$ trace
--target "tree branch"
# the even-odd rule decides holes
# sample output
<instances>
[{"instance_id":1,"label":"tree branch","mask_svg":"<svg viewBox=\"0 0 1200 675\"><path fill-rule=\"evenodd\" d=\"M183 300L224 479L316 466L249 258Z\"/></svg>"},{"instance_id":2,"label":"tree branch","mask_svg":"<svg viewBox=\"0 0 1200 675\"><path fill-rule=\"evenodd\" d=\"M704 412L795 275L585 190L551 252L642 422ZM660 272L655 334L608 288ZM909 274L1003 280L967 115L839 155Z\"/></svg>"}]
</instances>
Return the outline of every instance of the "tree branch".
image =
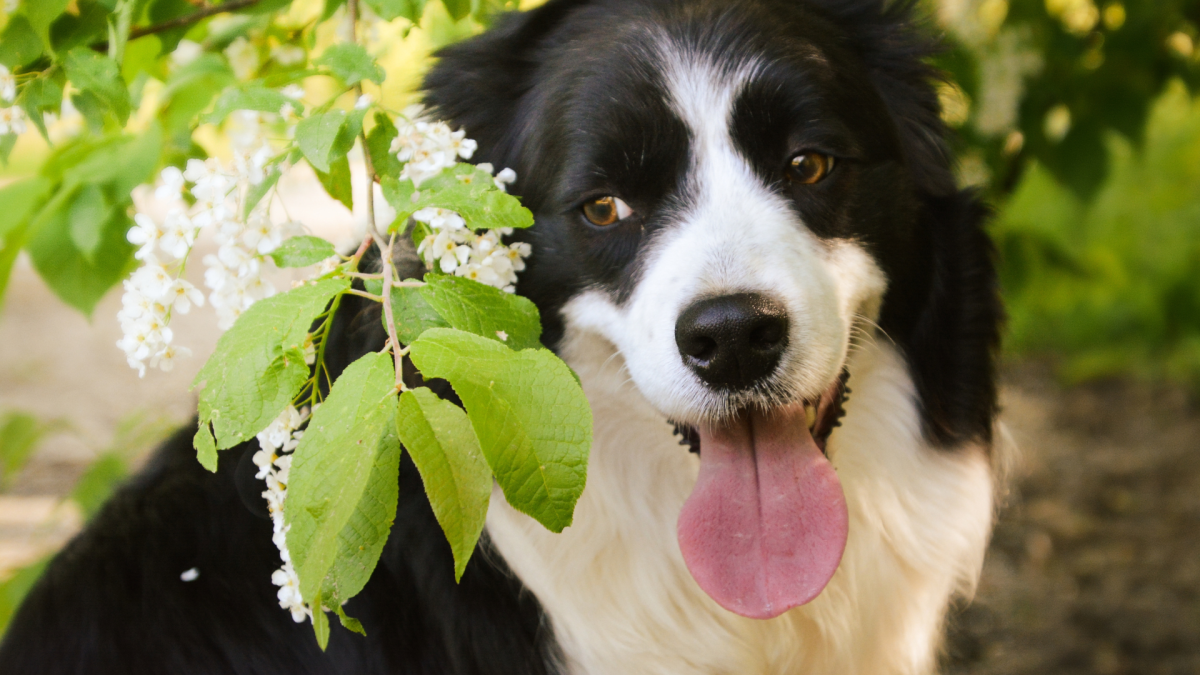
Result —
<instances>
[{"instance_id":1,"label":"tree branch","mask_svg":"<svg viewBox=\"0 0 1200 675\"><path fill-rule=\"evenodd\" d=\"M128 40L133 40L142 37L181 27L189 26L211 16L218 14L231 12L250 7L259 3L262 0L233 0L220 5L206 5L199 11L162 22L158 24L133 28L129 33ZM99 51L108 51L108 41L94 43L90 46Z\"/></svg>"},{"instance_id":2,"label":"tree branch","mask_svg":"<svg viewBox=\"0 0 1200 675\"><path fill-rule=\"evenodd\" d=\"M176 28L190 25L217 14L230 12L250 7L256 4L261 0L233 0L221 5L209 6L197 12L166 21L155 25L137 28L130 31L130 40Z\"/></svg>"}]
</instances>

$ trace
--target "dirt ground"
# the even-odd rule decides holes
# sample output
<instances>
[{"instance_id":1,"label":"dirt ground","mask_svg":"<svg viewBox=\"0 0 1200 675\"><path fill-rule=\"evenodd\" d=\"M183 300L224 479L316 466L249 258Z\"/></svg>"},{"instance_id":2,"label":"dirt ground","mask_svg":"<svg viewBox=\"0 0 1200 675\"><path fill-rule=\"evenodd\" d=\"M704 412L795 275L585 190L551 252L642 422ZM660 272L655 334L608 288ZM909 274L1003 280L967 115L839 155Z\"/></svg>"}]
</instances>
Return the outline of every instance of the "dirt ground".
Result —
<instances>
[{"instance_id":1,"label":"dirt ground","mask_svg":"<svg viewBox=\"0 0 1200 675\"><path fill-rule=\"evenodd\" d=\"M999 522L975 602L956 611L951 619L944 670L947 675L1095 674L1100 675L1194 675L1200 672L1200 410L1183 392L1118 382L1067 389L1060 388L1045 367L1028 364L1007 370L1003 393L1004 419L1023 451ZM15 484L0 497L0 579L57 547L80 526L79 512L60 503L89 462L112 441L117 425L134 415L180 425L193 415L194 399L187 386L217 338L206 309L183 318L176 330L198 354L170 374L151 372L141 381L116 348L118 295L107 297L90 323L52 297L25 263L18 267L0 321L0 413L16 409L69 420L73 430L50 437Z\"/></svg>"},{"instance_id":2,"label":"dirt ground","mask_svg":"<svg viewBox=\"0 0 1200 675\"><path fill-rule=\"evenodd\" d=\"M1006 421L1022 449L1022 463L1015 475L1008 505L1002 510L974 604L955 612L950 624L945 672L949 675L1077 675L1194 675L1200 672L1200 412L1183 391L1113 382L1062 390L1043 366L1027 365L1009 371L1003 396Z\"/></svg>"}]
</instances>

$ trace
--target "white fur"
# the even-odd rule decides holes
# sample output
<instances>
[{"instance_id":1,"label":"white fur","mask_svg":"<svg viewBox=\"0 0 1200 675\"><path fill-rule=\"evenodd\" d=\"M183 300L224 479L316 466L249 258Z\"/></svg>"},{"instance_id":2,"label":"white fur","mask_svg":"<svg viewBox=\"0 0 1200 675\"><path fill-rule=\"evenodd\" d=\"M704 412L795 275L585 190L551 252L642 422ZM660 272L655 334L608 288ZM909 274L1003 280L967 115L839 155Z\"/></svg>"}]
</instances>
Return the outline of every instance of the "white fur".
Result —
<instances>
[{"instance_id":1,"label":"white fur","mask_svg":"<svg viewBox=\"0 0 1200 675\"><path fill-rule=\"evenodd\" d=\"M850 241L824 242L810 233L783 199L761 182L735 148L728 131L733 97L754 73L753 64L723 70L681 50L665 48L662 55L674 109L692 130L694 163L689 179L695 200L650 246L635 292L620 306L601 290L585 291L564 307L567 330L561 355L579 374L593 409L595 429L587 486L577 506L573 526L557 536L508 506L497 489L488 516L488 531L499 552L545 608L572 675L628 675L633 673L916 675L932 671L944 610L954 590L972 588L981 566L992 518L992 485L987 456L979 447L939 452L924 443L912 383L902 359L889 344L876 342L874 332L855 334L875 316L887 282L863 248ZM686 568L676 540L676 521L697 477L698 459L678 444L666 419L693 423L718 418L749 402L709 391L683 364L674 339L675 320L684 309L701 298L750 291L772 295L789 309L789 346L774 382L775 400L817 397L848 367L853 393L843 425L829 439L828 452L845 491L850 515L849 539L841 566L818 599L769 622L746 619L722 609L697 586Z\"/></svg>"},{"instance_id":2,"label":"white fur","mask_svg":"<svg viewBox=\"0 0 1200 675\"><path fill-rule=\"evenodd\" d=\"M842 427L829 440L829 452L845 492L850 514L849 538L842 565L817 600L771 621L746 620L719 607L695 584L684 564L676 539L676 518L694 483L698 462L671 434L671 427L628 380L621 357L595 335L574 332L567 340L564 356L580 375L595 415L595 439L589 464L588 486L576 508L574 524L557 536L508 506L497 489L488 516L488 533L506 561L543 604L572 674L808 674L917 675L932 671L944 610L954 590L971 590L981 567L992 517L992 486L988 462L981 449L934 450L923 442L912 384L902 360L890 345L869 343L856 349L849 362L853 392Z\"/></svg>"}]
</instances>

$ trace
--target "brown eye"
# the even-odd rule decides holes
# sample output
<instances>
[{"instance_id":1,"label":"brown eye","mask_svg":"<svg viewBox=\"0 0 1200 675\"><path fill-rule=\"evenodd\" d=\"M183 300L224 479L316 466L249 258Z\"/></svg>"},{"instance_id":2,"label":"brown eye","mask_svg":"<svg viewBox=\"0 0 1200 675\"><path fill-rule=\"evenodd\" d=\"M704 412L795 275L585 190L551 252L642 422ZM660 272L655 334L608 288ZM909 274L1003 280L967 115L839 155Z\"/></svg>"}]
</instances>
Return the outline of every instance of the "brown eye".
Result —
<instances>
[{"instance_id":1,"label":"brown eye","mask_svg":"<svg viewBox=\"0 0 1200 675\"><path fill-rule=\"evenodd\" d=\"M605 196L588 202L583 205L584 216L594 225L601 227L610 226L632 215L633 211L625 202L618 198L611 196Z\"/></svg>"},{"instance_id":2,"label":"brown eye","mask_svg":"<svg viewBox=\"0 0 1200 675\"><path fill-rule=\"evenodd\" d=\"M787 176L790 180L800 184L809 185L815 184L826 178L833 169L835 164L835 159L830 156L813 152L807 152L795 156L791 161L787 170Z\"/></svg>"}]
</instances>

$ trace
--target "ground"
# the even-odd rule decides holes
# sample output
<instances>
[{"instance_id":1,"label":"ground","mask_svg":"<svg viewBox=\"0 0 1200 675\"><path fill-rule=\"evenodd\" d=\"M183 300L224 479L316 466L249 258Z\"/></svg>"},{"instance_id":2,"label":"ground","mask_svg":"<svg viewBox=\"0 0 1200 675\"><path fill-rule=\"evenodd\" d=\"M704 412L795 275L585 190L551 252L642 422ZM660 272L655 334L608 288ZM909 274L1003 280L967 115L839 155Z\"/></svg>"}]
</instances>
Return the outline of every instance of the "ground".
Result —
<instances>
[{"instance_id":1,"label":"ground","mask_svg":"<svg viewBox=\"0 0 1200 675\"><path fill-rule=\"evenodd\" d=\"M1027 364L1008 369L1003 392L1004 418L1023 451L1006 507L1002 509L975 602L953 614L949 635L946 673L953 675L1078 675L1193 675L1200 672L1200 415L1193 399L1183 391L1120 381L1063 389L1044 367Z\"/></svg>"},{"instance_id":2,"label":"ground","mask_svg":"<svg viewBox=\"0 0 1200 675\"><path fill-rule=\"evenodd\" d=\"M974 603L957 610L951 620L944 671L949 675L1119 675L1193 675L1200 672L1200 411L1184 392L1123 382L1062 388L1045 366L1027 363L1006 368L1003 391L1004 419L1022 450ZM0 497L0 579L51 551L81 525L79 510L61 502L88 464L111 444L120 424L134 415L172 425L188 422L196 405L188 387L202 360L194 357L169 374L151 372L140 380L117 349L119 295L106 297L91 322L56 301L24 262L16 272L0 322L0 410L25 409L43 418L66 418L73 430L49 437L28 467ZM176 329L182 341L201 355L210 352L217 336L207 309L182 318Z\"/></svg>"}]
</instances>

